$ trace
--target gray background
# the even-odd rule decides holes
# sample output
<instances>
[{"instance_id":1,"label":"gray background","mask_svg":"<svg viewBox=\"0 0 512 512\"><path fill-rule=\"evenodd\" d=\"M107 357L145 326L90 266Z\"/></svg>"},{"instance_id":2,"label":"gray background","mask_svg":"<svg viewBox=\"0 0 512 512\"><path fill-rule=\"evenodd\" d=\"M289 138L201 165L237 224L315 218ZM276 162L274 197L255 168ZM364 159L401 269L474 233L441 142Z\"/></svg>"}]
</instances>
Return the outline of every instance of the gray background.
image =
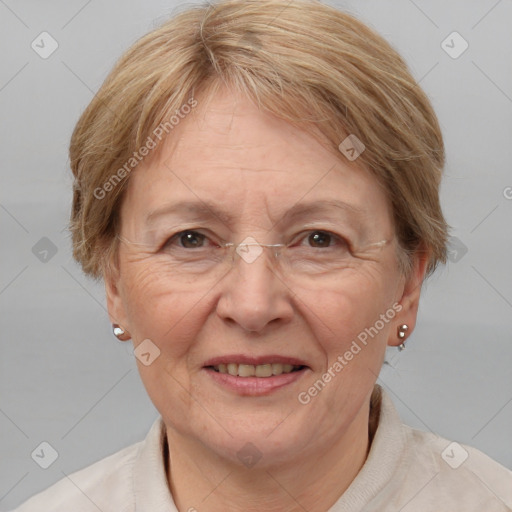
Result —
<instances>
[{"instance_id":1,"label":"gray background","mask_svg":"<svg viewBox=\"0 0 512 512\"><path fill-rule=\"evenodd\" d=\"M48 1L0 0L0 56L1 166L0 219L2 232L0 290L1 315L0 404L0 510L7 510L70 473L144 437L157 415L140 382L129 344L118 344L111 334L102 286L85 278L72 260L66 227L71 199L71 182L66 149L73 126L119 55L134 41L172 13L179 2L156 0L105 1L63 0ZM512 234L512 62L511 1L417 0L329 2L355 14L375 28L399 49L435 106L445 137L448 159L442 190L442 204L454 237L449 265L438 270L424 288L417 327L403 353L390 349L379 381L391 394L405 423L475 447L512 469L512 339ZM31 452L45 440L60 454L54 464L44 471L31 457ZM41 31L48 31L60 46L48 59L42 59L30 46ZM441 42L455 30L469 43L469 48L455 60L441 48ZM36 256L45 236L58 252Z\"/></svg>"}]
</instances>

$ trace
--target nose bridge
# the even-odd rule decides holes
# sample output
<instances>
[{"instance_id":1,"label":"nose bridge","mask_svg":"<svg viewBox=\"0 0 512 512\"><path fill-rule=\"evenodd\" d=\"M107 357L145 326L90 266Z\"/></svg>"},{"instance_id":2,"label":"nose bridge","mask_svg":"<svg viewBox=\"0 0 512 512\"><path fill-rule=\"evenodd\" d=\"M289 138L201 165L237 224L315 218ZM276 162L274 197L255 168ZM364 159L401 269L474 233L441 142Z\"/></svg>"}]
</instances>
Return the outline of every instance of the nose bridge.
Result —
<instances>
[{"instance_id":1,"label":"nose bridge","mask_svg":"<svg viewBox=\"0 0 512 512\"><path fill-rule=\"evenodd\" d=\"M284 244L262 244L252 237L248 237L238 244L232 244L232 263L236 262L237 257L241 259L249 265L261 257L270 259L274 262L279 257L281 250L284 246Z\"/></svg>"},{"instance_id":2,"label":"nose bridge","mask_svg":"<svg viewBox=\"0 0 512 512\"><path fill-rule=\"evenodd\" d=\"M278 269L277 260L279 253L284 244L261 244L252 239L235 245L231 248L232 252L231 261L233 273L239 278L239 282L244 283L248 292L263 292L270 298L270 292L276 289L275 281L282 282L282 276L277 276ZM247 289L251 286L251 290Z\"/></svg>"},{"instance_id":3,"label":"nose bridge","mask_svg":"<svg viewBox=\"0 0 512 512\"><path fill-rule=\"evenodd\" d=\"M217 307L219 315L224 318L230 318L247 330L254 331L260 331L270 322L277 319L291 318L293 309L286 295L287 289L280 276L276 275L276 266L271 262L275 257L275 252L281 248L283 244L260 244L253 240L246 240L238 244L230 244L232 255L232 266Z\"/></svg>"}]
</instances>

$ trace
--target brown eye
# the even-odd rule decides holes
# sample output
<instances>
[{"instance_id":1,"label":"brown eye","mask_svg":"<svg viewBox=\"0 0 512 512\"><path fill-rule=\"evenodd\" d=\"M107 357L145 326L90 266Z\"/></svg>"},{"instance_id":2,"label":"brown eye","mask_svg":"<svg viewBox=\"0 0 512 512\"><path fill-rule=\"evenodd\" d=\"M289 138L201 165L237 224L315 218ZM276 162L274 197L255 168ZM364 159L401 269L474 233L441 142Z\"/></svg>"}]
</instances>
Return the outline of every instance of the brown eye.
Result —
<instances>
[{"instance_id":1,"label":"brown eye","mask_svg":"<svg viewBox=\"0 0 512 512\"><path fill-rule=\"evenodd\" d=\"M184 248L194 248L201 247L203 242L204 242L205 236L201 234L194 231L185 231L178 234L180 242Z\"/></svg>"},{"instance_id":2,"label":"brown eye","mask_svg":"<svg viewBox=\"0 0 512 512\"><path fill-rule=\"evenodd\" d=\"M308 242L315 247L329 247L332 237L329 233L321 232L322 231L317 231L310 234L308 238Z\"/></svg>"}]
</instances>

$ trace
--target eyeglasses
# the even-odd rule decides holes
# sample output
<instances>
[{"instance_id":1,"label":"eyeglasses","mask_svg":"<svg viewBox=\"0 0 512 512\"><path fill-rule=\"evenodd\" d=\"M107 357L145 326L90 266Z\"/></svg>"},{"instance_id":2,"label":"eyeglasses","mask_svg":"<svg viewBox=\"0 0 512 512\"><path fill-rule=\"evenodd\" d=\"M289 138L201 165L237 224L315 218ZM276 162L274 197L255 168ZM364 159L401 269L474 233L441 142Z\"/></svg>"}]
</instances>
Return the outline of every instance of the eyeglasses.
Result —
<instances>
[{"instance_id":1,"label":"eyeglasses","mask_svg":"<svg viewBox=\"0 0 512 512\"><path fill-rule=\"evenodd\" d=\"M129 247L136 259L147 258L148 262L154 265L155 270L169 272L169 278L175 282L184 281L188 283L222 278L236 263L237 259L242 260L241 264L252 265L263 257L264 249L269 249L273 269L285 280L300 280L317 279L323 276L332 276L345 270L357 270L370 261L377 261L380 253L392 240L386 239L356 247L344 239L327 231L317 230L309 230L309 236L305 235L299 244L295 241L291 244L263 244L250 236L237 244L230 242L212 242L206 235L195 230L184 230L170 237L161 249L150 248L149 244L136 243L118 235L118 239ZM309 243L320 245L312 248Z\"/></svg>"}]
</instances>

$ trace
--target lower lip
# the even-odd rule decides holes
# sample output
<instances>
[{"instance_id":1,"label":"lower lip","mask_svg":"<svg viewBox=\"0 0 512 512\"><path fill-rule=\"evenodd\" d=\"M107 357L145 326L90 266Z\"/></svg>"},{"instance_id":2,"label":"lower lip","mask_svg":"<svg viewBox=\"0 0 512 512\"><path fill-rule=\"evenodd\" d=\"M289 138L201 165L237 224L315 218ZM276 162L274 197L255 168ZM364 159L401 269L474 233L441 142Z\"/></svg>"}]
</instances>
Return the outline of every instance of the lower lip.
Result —
<instances>
[{"instance_id":1,"label":"lower lip","mask_svg":"<svg viewBox=\"0 0 512 512\"><path fill-rule=\"evenodd\" d=\"M210 368L203 368L215 382L228 389L240 395L249 396L264 396L272 393L301 379L304 374L308 369L304 368L300 370L284 374L267 377L244 377L234 376L217 372Z\"/></svg>"}]
</instances>

